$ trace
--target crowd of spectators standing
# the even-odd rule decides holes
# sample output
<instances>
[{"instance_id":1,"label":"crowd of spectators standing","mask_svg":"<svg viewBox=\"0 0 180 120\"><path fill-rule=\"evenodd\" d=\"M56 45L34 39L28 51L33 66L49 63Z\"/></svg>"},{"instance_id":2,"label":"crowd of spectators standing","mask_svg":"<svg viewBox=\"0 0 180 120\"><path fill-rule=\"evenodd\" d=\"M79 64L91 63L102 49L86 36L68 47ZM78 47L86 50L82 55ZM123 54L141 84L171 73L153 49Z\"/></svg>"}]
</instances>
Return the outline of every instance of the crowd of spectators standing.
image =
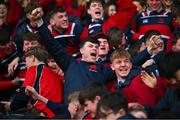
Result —
<instances>
[{"instance_id":1,"label":"crowd of spectators standing","mask_svg":"<svg viewBox=\"0 0 180 120\"><path fill-rule=\"evenodd\" d=\"M67 119L110 119L114 120L121 119L139 119L180 118L180 18L180 0L0 0L0 118L7 119L24 119L28 118L37 119L46 119L50 118Z\"/></svg>"}]
</instances>

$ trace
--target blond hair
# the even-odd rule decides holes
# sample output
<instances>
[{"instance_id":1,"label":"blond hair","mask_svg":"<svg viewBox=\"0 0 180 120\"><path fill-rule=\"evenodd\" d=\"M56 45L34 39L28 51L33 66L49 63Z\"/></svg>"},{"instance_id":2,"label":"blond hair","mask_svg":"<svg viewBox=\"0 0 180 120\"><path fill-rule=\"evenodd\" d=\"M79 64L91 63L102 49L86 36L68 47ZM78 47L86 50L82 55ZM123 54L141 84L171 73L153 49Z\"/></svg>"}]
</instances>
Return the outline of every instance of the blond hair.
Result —
<instances>
[{"instance_id":1,"label":"blond hair","mask_svg":"<svg viewBox=\"0 0 180 120\"><path fill-rule=\"evenodd\" d=\"M111 60L112 63L115 59L122 58L128 58L131 62L131 56L128 51L127 51L123 49L118 49L116 50L112 53Z\"/></svg>"}]
</instances>

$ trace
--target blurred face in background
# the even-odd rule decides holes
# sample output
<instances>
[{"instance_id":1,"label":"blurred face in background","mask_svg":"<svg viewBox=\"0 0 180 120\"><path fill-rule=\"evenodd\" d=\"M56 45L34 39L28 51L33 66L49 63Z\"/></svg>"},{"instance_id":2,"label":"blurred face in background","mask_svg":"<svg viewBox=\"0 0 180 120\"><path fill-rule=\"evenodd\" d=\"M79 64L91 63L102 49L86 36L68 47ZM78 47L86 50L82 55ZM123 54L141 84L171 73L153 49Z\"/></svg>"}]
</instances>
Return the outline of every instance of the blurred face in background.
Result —
<instances>
[{"instance_id":1,"label":"blurred face in background","mask_svg":"<svg viewBox=\"0 0 180 120\"><path fill-rule=\"evenodd\" d=\"M162 0L163 5L167 6L171 6L173 2L173 0Z\"/></svg>"},{"instance_id":2,"label":"blurred face in background","mask_svg":"<svg viewBox=\"0 0 180 120\"><path fill-rule=\"evenodd\" d=\"M6 17L8 12L7 8L4 4L0 4L0 18L5 17Z\"/></svg>"},{"instance_id":3,"label":"blurred face in background","mask_svg":"<svg viewBox=\"0 0 180 120\"><path fill-rule=\"evenodd\" d=\"M109 17L112 16L117 13L116 6L112 4L111 6L110 4L108 11L108 15Z\"/></svg>"},{"instance_id":4,"label":"blurred face in background","mask_svg":"<svg viewBox=\"0 0 180 120\"><path fill-rule=\"evenodd\" d=\"M51 69L53 71L58 75L63 76L65 74L63 72L57 64L54 59L48 59L48 65Z\"/></svg>"},{"instance_id":5,"label":"blurred face in background","mask_svg":"<svg viewBox=\"0 0 180 120\"><path fill-rule=\"evenodd\" d=\"M88 13L91 17L92 19L99 20L103 17L104 17L104 9L101 3L99 2L92 2L90 5L90 6L87 12L88 12Z\"/></svg>"},{"instance_id":6,"label":"blurred face in background","mask_svg":"<svg viewBox=\"0 0 180 120\"><path fill-rule=\"evenodd\" d=\"M176 43L176 45L175 43L172 47L172 50L175 52L180 52L180 38L179 38Z\"/></svg>"},{"instance_id":7,"label":"blurred face in background","mask_svg":"<svg viewBox=\"0 0 180 120\"><path fill-rule=\"evenodd\" d=\"M102 57L100 56L104 57L108 54L109 50L109 45L108 40L103 38L99 38L98 40L100 45L99 46L98 56L99 56Z\"/></svg>"},{"instance_id":8,"label":"blurred face in background","mask_svg":"<svg viewBox=\"0 0 180 120\"><path fill-rule=\"evenodd\" d=\"M149 7L152 11L155 11L159 10L159 9L162 5L162 0L147 0L147 3Z\"/></svg>"},{"instance_id":9,"label":"blurred face in background","mask_svg":"<svg viewBox=\"0 0 180 120\"><path fill-rule=\"evenodd\" d=\"M40 46L40 43L37 41L30 41L24 40L23 47L23 51L25 52L34 47Z\"/></svg>"},{"instance_id":10,"label":"blurred face in background","mask_svg":"<svg viewBox=\"0 0 180 120\"><path fill-rule=\"evenodd\" d=\"M144 11L146 9L142 6L141 6L140 2L136 1L133 1L133 3L137 8L138 13L140 13Z\"/></svg>"}]
</instances>

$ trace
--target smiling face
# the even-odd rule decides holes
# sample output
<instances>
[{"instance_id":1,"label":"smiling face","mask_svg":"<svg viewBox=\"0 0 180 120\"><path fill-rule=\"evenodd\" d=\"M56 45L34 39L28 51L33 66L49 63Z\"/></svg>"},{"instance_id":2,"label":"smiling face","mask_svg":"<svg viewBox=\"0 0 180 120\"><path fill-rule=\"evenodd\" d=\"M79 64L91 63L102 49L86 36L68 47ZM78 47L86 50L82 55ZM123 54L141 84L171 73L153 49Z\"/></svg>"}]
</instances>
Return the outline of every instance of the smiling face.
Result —
<instances>
[{"instance_id":1,"label":"smiling face","mask_svg":"<svg viewBox=\"0 0 180 120\"><path fill-rule=\"evenodd\" d=\"M144 11L146 9L142 6L141 6L140 2L136 1L133 1L133 4L137 7L136 11L137 9L138 13L140 13Z\"/></svg>"},{"instance_id":2,"label":"smiling face","mask_svg":"<svg viewBox=\"0 0 180 120\"><path fill-rule=\"evenodd\" d=\"M125 50L117 49L117 50L113 52L111 59L112 64L111 66L112 70L114 70L116 74L118 79L123 79L128 76L128 75L130 72L132 68L131 57L129 53Z\"/></svg>"},{"instance_id":3,"label":"smiling face","mask_svg":"<svg viewBox=\"0 0 180 120\"><path fill-rule=\"evenodd\" d=\"M90 5L88 10L87 11L89 15L90 15L92 19L98 20L102 18L104 14L104 10L101 2L92 2Z\"/></svg>"},{"instance_id":4,"label":"smiling face","mask_svg":"<svg viewBox=\"0 0 180 120\"><path fill-rule=\"evenodd\" d=\"M115 71L118 78L118 79L122 79L128 76L128 74L129 74L132 67L132 63L131 62L128 58L124 57L120 58L118 58L113 60L111 68L113 68L111 69Z\"/></svg>"},{"instance_id":5,"label":"smiling face","mask_svg":"<svg viewBox=\"0 0 180 120\"><path fill-rule=\"evenodd\" d=\"M89 41L87 41L81 49L80 47L80 51L82 55L82 60L85 61L95 63L96 61L96 59L98 55L98 49L99 45L91 42Z\"/></svg>"},{"instance_id":6,"label":"smiling face","mask_svg":"<svg viewBox=\"0 0 180 120\"><path fill-rule=\"evenodd\" d=\"M6 17L8 12L7 8L4 4L0 4L0 17Z\"/></svg>"},{"instance_id":7,"label":"smiling face","mask_svg":"<svg viewBox=\"0 0 180 120\"><path fill-rule=\"evenodd\" d=\"M55 28L59 30L66 29L68 28L68 24L69 24L68 20L68 16L66 12L58 12L54 14L50 21L50 24L55 27Z\"/></svg>"},{"instance_id":8,"label":"smiling face","mask_svg":"<svg viewBox=\"0 0 180 120\"><path fill-rule=\"evenodd\" d=\"M112 5L109 6L108 13L109 16L112 16L117 13L116 8L116 6L112 4Z\"/></svg>"},{"instance_id":9,"label":"smiling face","mask_svg":"<svg viewBox=\"0 0 180 120\"><path fill-rule=\"evenodd\" d=\"M97 105L99 101L95 100L94 101L88 100L86 102L85 100L84 107L84 111L87 112L94 113L95 114L96 113Z\"/></svg>"},{"instance_id":10,"label":"smiling face","mask_svg":"<svg viewBox=\"0 0 180 120\"><path fill-rule=\"evenodd\" d=\"M147 3L149 7L152 11L157 11L162 5L162 0L147 0Z\"/></svg>"},{"instance_id":11,"label":"smiling face","mask_svg":"<svg viewBox=\"0 0 180 120\"><path fill-rule=\"evenodd\" d=\"M26 52L30 49L34 47L40 46L40 43L37 41L30 41L24 40L23 47L23 51Z\"/></svg>"}]
</instances>

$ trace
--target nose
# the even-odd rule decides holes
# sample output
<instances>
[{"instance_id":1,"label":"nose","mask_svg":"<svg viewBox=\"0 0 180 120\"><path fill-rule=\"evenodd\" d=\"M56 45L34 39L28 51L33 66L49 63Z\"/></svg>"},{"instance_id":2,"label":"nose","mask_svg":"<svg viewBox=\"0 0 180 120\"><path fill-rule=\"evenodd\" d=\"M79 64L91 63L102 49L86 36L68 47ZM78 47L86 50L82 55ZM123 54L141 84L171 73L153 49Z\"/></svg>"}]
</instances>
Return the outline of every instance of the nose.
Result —
<instances>
[{"instance_id":1,"label":"nose","mask_svg":"<svg viewBox=\"0 0 180 120\"><path fill-rule=\"evenodd\" d=\"M65 16L64 15L63 20L67 20L68 18L69 17Z\"/></svg>"},{"instance_id":2,"label":"nose","mask_svg":"<svg viewBox=\"0 0 180 120\"><path fill-rule=\"evenodd\" d=\"M29 44L28 47L29 49L32 48L32 44Z\"/></svg>"},{"instance_id":3,"label":"nose","mask_svg":"<svg viewBox=\"0 0 180 120\"><path fill-rule=\"evenodd\" d=\"M100 46L104 46L106 44L104 42L100 42Z\"/></svg>"},{"instance_id":4,"label":"nose","mask_svg":"<svg viewBox=\"0 0 180 120\"><path fill-rule=\"evenodd\" d=\"M125 66L125 62L123 60L120 65L123 66Z\"/></svg>"}]
</instances>

